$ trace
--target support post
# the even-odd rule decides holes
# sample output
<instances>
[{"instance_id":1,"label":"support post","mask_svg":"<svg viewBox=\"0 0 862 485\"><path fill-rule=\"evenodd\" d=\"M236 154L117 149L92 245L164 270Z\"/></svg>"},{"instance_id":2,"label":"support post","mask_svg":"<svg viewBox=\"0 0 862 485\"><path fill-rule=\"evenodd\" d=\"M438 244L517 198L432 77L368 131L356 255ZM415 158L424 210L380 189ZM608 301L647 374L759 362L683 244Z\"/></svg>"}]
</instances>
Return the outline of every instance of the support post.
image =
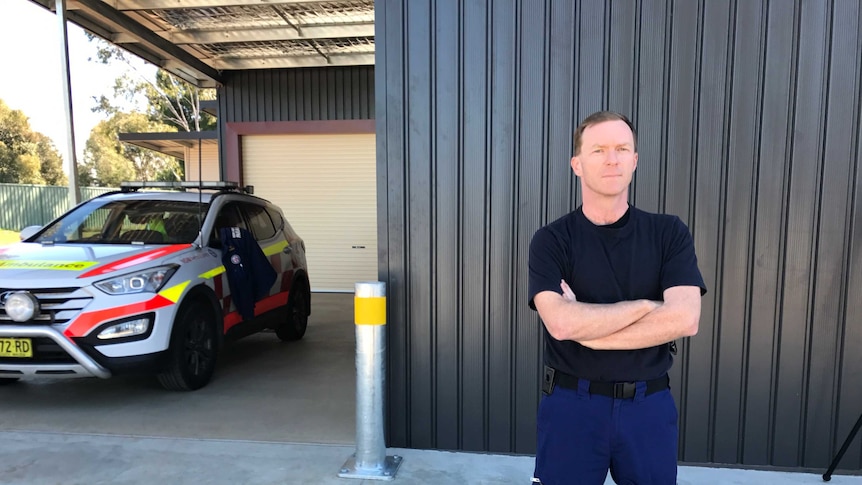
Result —
<instances>
[{"instance_id":1,"label":"support post","mask_svg":"<svg viewBox=\"0 0 862 485\"><path fill-rule=\"evenodd\" d=\"M67 129L67 137L64 154L68 169L67 175L69 183L69 206L70 210L79 204L81 198L78 183L77 164L71 87L68 40L66 0L55 0L56 15L58 19L58 29L60 33L62 71L61 76L63 88L64 110Z\"/></svg>"},{"instance_id":2,"label":"support post","mask_svg":"<svg viewBox=\"0 0 862 485\"><path fill-rule=\"evenodd\" d=\"M387 456L384 437L383 405L386 347L385 337L386 323L386 303L385 282L356 282L354 303L356 342L356 452L345 463L337 476L344 478L393 480L402 460L400 456Z\"/></svg>"}]
</instances>

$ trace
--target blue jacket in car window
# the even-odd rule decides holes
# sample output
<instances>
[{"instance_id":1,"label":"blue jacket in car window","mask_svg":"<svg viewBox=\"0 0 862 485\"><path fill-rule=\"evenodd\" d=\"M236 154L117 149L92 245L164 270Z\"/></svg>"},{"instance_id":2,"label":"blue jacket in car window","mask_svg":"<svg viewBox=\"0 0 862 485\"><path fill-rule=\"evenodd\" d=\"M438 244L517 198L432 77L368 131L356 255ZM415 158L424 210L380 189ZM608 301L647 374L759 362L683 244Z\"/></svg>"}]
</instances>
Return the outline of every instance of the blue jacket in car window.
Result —
<instances>
[{"instance_id":1,"label":"blue jacket in car window","mask_svg":"<svg viewBox=\"0 0 862 485\"><path fill-rule=\"evenodd\" d=\"M237 227L219 228L219 237L222 243L222 260L227 276L233 301L244 321L253 319L255 302L268 295L269 291L276 280L277 274L251 233L245 229Z\"/></svg>"}]
</instances>

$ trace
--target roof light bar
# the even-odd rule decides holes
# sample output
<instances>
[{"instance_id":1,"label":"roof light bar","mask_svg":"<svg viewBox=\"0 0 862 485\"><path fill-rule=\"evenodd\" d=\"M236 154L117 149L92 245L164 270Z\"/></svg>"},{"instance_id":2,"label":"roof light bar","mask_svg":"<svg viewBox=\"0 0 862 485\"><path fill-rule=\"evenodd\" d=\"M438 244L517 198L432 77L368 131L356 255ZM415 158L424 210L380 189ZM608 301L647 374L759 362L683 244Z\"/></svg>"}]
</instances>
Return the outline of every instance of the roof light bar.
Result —
<instances>
[{"instance_id":1,"label":"roof light bar","mask_svg":"<svg viewBox=\"0 0 862 485\"><path fill-rule=\"evenodd\" d=\"M239 189L238 183L225 181L182 181L178 182L174 181L127 181L120 184L121 188L126 189L157 188L192 188L215 189Z\"/></svg>"},{"instance_id":2,"label":"roof light bar","mask_svg":"<svg viewBox=\"0 0 862 485\"><path fill-rule=\"evenodd\" d=\"M218 181L205 181L201 182L191 181L176 182L160 181L127 181L120 184L121 192L132 192L141 189L151 188L156 189L174 189L184 191L187 189L229 191L241 191L250 194L254 194L254 187L250 185L240 187L238 183L234 182Z\"/></svg>"}]
</instances>

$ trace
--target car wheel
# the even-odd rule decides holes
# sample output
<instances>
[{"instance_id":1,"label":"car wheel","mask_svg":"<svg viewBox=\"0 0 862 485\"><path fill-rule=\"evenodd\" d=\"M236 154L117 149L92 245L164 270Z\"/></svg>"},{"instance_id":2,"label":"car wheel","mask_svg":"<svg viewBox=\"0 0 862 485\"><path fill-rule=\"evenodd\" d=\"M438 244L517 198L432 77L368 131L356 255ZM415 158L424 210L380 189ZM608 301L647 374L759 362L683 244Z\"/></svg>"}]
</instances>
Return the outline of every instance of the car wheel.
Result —
<instances>
[{"instance_id":1,"label":"car wheel","mask_svg":"<svg viewBox=\"0 0 862 485\"><path fill-rule=\"evenodd\" d=\"M295 341L301 339L304 335L307 329L308 317L310 313L310 293L306 284L302 281L296 281L290 293L290 297L286 306L286 317L276 329L276 335L283 341Z\"/></svg>"},{"instance_id":2,"label":"car wheel","mask_svg":"<svg viewBox=\"0 0 862 485\"><path fill-rule=\"evenodd\" d=\"M0 378L0 386L12 384L19 381L19 378Z\"/></svg>"},{"instance_id":3,"label":"car wheel","mask_svg":"<svg viewBox=\"0 0 862 485\"><path fill-rule=\"evenodd\" d=\"M158 380L165 389L177 391L188 391L200 389L210 381L215 368L217 352L216 322L211 310L198 300L188 305L182 310L175 323L172 333L169 354L169 363L167 369L158 376Z\"/></svg>"}]
</instances>

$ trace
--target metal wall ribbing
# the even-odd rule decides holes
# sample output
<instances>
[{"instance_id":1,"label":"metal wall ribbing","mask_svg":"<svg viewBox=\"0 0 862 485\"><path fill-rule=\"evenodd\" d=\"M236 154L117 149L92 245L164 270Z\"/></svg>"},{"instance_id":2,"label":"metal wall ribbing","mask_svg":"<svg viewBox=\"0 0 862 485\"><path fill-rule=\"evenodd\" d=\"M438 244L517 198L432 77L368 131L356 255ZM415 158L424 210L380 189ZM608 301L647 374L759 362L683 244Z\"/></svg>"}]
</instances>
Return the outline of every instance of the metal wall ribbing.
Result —
<instances>
[{"instance_id":1,"label":"metal wall ribbing","mask_svg":"<svg viewBox=\"0 0 862 485\"><path fill-rule=\"evenodd\" d=\"M295 121L373 119L375 115L374 92L374 66L231 71L224 73L225 85L219 91L219 119L221 123L239 122Z\"/></svg>"},{"instance_id":2,"label":"metal wall ribbing","mask_svg":"<svg viewBox=\"0 0 862 485\"><path fill-rule=\"evenodd\" d=\"M381 277L389 284L389 444L393 446L534 453L541 345L540 322L526 304L526 253L533 231L578 205L579 187L568 166L574 125L588 113L605 108L629 113L639 128L639 162L631 201L643 209L680 215L692 231L709 293L705 295L699 335L684 342L670 378L680 410L680 459L685 462L825 468L862 410L862 303L862 232L859 161L862 156L862 27L862 10L858 1L650 0L637 1L391 0L376 3L378 188ZM840 465L847 470L861 467L858 438Z\"/></svg>"}]
</instances>

